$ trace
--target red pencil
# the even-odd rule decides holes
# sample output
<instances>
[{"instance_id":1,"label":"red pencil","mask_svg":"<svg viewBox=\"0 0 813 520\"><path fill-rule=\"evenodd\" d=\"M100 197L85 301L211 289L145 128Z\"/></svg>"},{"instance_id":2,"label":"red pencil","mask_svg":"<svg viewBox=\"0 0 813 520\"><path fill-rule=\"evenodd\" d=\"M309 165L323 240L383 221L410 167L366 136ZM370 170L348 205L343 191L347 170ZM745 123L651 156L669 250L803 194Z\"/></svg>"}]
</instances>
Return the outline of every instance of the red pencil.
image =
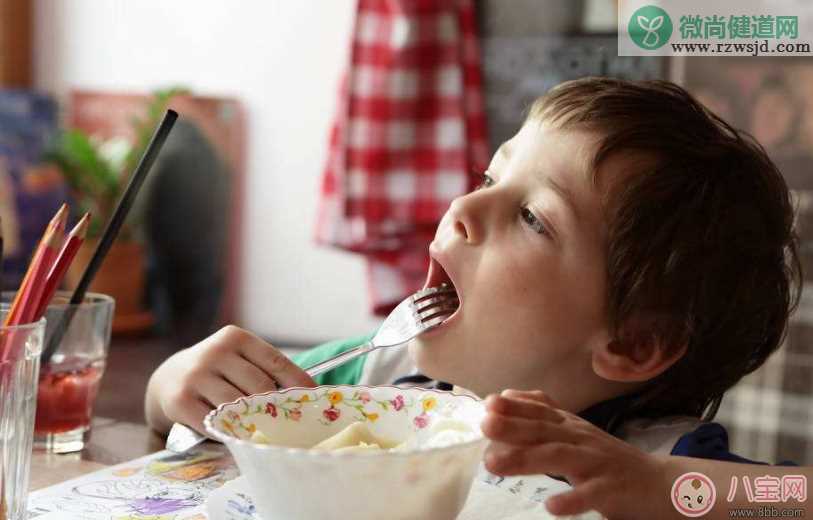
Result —
<instances>
[{"instance_id":1,"label":"red pencil","mask_svg":"<svg viewBox=\"0 0 813 520\"><path fill-rule=\"evenodd\" d=\"M43 278L42 282L50 269L63 235L68 211L67 205L63 204L50 222L41 240L36 249L31 262L4 322L4 325L14 325L27 322L22 320L22 312L26 306L26 299L30 297L35 279L35 275ZM39 304L39 296L34 307Z\"/></svg>"},{"instance_id":2,"label":"red pencil","mask_svg":"<svg viewBox=\"0 0 813 520\"><path fill-rule=\"evenodd\" d=\"M46 229L43 237L37 247L22 283L16 294L11 308L4 321L4 326L25 324L31 322L43 290L45 278L55 258L57 250L62 240L67 214L67 206L63 204ZM8 334L4 332L0 340L0 361L5 361L10 354L18 349L18 342L13 332Z\"/></svg>"},{"instance_id":3,"label":"red pencil","mask_svg":"<svg viewBox=\"0 0 813 520\"><path fill-rule=\"evenodd\" d=\"M45 287L48 272L50 271L55 261L63 236L64 228L57 230L53 229L49 229L43 241L43 246L39 261L35 266L35 270L29 284L24 291L21 311L17 323L20 324L31 323L35 321L35 313L39 306Z\"/></svg>"},{"instance_id":4,"label":"red pencil","mask_svg":"<svg viewBox=\"0 0 813 520\"><path fill-rule=\"evenodd\" d=\"M90 214L86 213L68 235L66 240L47 276L44 289L37 309L34 318L36 320L43 316L48 305L49 304L72 262L85 239L89 225Z\"/></svg>"}]
</instances>

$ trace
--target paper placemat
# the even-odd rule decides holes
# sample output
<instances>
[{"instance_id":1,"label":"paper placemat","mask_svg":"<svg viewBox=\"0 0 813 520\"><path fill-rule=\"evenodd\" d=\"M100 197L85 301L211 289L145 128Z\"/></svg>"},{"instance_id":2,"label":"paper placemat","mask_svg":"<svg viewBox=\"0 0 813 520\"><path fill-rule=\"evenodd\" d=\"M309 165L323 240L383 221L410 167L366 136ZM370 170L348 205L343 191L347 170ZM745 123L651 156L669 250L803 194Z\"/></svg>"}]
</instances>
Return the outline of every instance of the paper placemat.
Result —
<instances>
[{"instance_id":1,"label":"paper placemat","mask_svg":"<svg viewBox=\"0 0 813 520\"><path fill-rule=\"evenodd\" d=\"M207 520L202 507L210 491L239 476L239 472L226 448L221 446L215 446L179 454L163 451L78 477L53 486L29 493L29 519L49 520Z\"/></svg>"},{"instance_id":2,"label":"paper placemat","mask_svg":"<svg viewBox=\"0 0 813 520\"><path fill-rule=\"evenodd\" d=\"M180 454L162 451L69 480L59 484L32 492L29 496L29 518L40 520L207 520L204 505L210 493L239 476L239 472L228 450L222 446L213 446ZM569 485L545 476L506 478L491 475L481 467L466 504L457 520L542 520L555 518L544 509L543 502L548 496L567 490ZM601 519L599 514L580 515L579 520Z\"/></svg>"}]
</instances>

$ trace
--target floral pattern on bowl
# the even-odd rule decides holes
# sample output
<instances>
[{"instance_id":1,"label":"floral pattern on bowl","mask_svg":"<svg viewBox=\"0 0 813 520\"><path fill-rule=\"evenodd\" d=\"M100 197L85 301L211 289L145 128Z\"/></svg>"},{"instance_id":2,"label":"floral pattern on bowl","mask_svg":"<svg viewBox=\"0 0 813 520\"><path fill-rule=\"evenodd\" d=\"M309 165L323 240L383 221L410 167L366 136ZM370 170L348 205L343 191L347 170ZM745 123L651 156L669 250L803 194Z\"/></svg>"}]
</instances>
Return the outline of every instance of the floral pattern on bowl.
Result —
<instances>
[{"instance_id":1,"label":"floral pattern on bowl","mask_svg":"<svg viewBox=\"0 0 813 520\"><path fill-rule=\"evenodd\" d=\"M293 388L247 397L222 405L206 419L214 430L238 440L246 441L258 430L274 439L274 432L282 432L280 442L271 445L293 448L307 448L354 422L366 422L373 431L401 442L407 436L426 430L435 418L453 416L469 406L479 411L482 403L475 398L436 390L417 388L343 386L322 386L314 388ZM291 443L285 441L290 435L284 433L292 430L303 431L297 423L308 422L308 432ZM478 419L474 418L469 421L478 430Z\"/></svg>"},{"instance_id":2,"label":"floral pattern on bowl","mask_svg":"<svg viewBox=\"0 0 813 520\"><path fill-rule=\"evenodd\" d=\"M340 390L327 389L310 393L302 393L296 398L284 394L252 407L248 401L242 400L243 409L239 412L231 410L225 413L225 417L220 419L222 426L236 438L242 438L237 432L238 429L252 435L257 429L255 422L246 419L264 415L282 420L301 421L303 405L310 403L320 406L322 415L318 422L327 427L347 413L353 414L354 421L375 422L380 418L382 413L402 413L413 416L412 423L416 430L426 428L430 421L428 413L437 408L437 398L433 396L426 396L416 400L404 396L404 393L399 393L390 399L374 399L368 390L354 390L349 396ZM416 407L420 407L418 413L412 413Z\"/></svg>"}]
</instances>

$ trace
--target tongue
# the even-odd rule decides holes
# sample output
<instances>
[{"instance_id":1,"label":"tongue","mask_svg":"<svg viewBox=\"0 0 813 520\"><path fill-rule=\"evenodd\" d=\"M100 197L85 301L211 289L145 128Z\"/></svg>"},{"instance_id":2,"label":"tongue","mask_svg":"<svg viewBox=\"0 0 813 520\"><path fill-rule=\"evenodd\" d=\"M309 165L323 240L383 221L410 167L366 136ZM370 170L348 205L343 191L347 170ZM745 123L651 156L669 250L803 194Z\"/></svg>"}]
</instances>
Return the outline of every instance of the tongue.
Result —
<instances>
[{"instance_id":1,"label":"tongue","mask_svg":"<svg viewBox=\"0 0 813 520\"><path fill-rule=\"evenodd\" d=\"M444 283L454 287L449 277L440 264L431 258L426 281L423 288L424 289L431 287L437 287Z\"/></svg>"}]
</instances>

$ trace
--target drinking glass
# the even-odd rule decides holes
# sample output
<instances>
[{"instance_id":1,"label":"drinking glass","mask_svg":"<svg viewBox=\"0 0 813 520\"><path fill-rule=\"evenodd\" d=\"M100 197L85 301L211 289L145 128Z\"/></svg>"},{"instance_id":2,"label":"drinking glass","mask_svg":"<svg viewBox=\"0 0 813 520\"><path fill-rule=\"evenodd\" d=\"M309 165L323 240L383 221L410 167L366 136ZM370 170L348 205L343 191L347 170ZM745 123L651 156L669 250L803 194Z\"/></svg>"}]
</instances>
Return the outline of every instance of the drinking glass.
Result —
<instances>
[{"instance_id":1,"label":"drinking glass","mask_svg":"<svg viewBox=\"0 0 813 520\"><path fill-rule=\"evenodd\" d=\"M32 445L32 439L40 359L45 327L45 319L38 322L16 326L0 327L0 518L11 520L25 520ZM9 305L0 305L0 323L4 322Z\"/></svg>"},{"instance_id":2,"label":"drinking glass","mask_svg":"<svg viewBox=\"0 0 813 520\"><path fill-rule=\"evenodd\" d=\"M43 348L47 350L52 339L62 330L61 340L49 360L43 360L39 375L34 432L34 448L57 453L68 453L82 450L90 435L92 412L105 366L109 347L114 306L113 298L99 293L88 293L81 304L69 304L70 293L58 292L46 310L45 317L47 321L44 337ZM4 294L4 299L11 298L11 294Z\"/></svg>"}]
</instances>

